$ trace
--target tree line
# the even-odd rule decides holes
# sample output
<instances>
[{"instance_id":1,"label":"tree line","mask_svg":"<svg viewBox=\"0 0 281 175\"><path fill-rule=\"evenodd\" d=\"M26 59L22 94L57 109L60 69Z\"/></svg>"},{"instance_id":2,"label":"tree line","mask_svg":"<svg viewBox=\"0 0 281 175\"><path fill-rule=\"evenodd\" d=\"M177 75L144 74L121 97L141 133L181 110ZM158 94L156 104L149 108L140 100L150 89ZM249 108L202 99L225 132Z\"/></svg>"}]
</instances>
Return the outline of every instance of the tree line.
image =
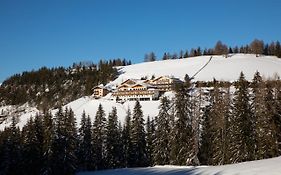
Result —
<instances>
[{"instance_id":1,"label":"tree line","mask_svg":"<svg viewBox=\"0 0 281 175\"><path fill-rule=\"evenodd\" d=\"M75 63L71 66L67 68L63 67L51 68L43 67L35 71L26 71L20 74L16 74L4 81L0 87L0 97L1 105L19 105L27 102L41 109L44 108L48 109L52 107L57 107L67 103L83 96L91 95L93 93L92 88L100 84L105 84L114 79L118 76L118 72L115 66L125 66L131 64L131 62L124 59L114 59L107 61L101 60L96 64L89 62L85 62Z\"/></svg>"},{"instance_id":2,"label":"tree line","mask_svg":"<svg viewBox=\"0 0 281 175\"><path fill-rule=\"evenodd\" d=\"M84 112L78 127L72 109L60 107L54 115L46 111L29 119L26 125L21 130L16 126L17 118L13 116L11 126L0 132L0 174L73 174L78 171L83 171L130 167L141 167L170 164L177 165L221 165L274 157L281 155L281 80L263 80L258 71L251 82L247 81L242 72L239 78L234 84L234 88L218 82L214 80L212 88L205 89L191 82L188 76L185 77L185 83L175 86L176 96L172 99L165 97L161 98L158 115L152 119L148 116L145 123L142 107L137 100L132 111L128 109L123 125L118 120L116 107L106 116L103 106L99 105L94 121Z\"/></svg>"},{"instance_id":3,"label":"tree line","mask_svg":"<svg viewBox=\"0 0 281 175\"><path fill-rule=\"evenodd\" d=\"M261 55L269 55L276 56L281 59L281 46L279 41L273 42L269 43L271 44L266 43L265 44L263 40L255 39L249 44L243 45L239 47L237 46L233 46L235 47L228 46L221 41L217 41L217 42L213 48L208 48L202 49L201 47L193 48L189 49L191 50L182 50L178 53L176 53L176 52L172 54L168 52L165 52L161 58L158 58L163 60L174 59L179 59L192 57L206 55L223 55L226 57L230 54L244 53L245 54L256 54L257 57ZM149 62L158 60L157 59L157 55L153 52L151 52L144 55L144 62Z\"/></svg>"}]
</instances>

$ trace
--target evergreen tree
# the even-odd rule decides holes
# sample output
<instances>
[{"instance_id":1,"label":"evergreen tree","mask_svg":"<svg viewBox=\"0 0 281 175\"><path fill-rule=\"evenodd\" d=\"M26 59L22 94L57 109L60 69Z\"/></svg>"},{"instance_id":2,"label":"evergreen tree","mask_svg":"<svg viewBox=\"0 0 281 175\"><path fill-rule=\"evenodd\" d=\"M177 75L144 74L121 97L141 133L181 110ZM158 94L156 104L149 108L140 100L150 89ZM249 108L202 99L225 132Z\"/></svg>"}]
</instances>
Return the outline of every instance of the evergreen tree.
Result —
<instances>
[{"instance_id":1,"label":"evergreen tree","mask_svg":"<svg viewBox=\"0 0 281 175\"><path fill-rule=\"evenodd\" d=\"M155 133L155 138L153 156L153 160L156 165L162 165L169 164L170 160L170 146L169 137L171 130L170 119L171 121L171 113L170 115L169 110L171 107L171 103L167 97L163 97L162 99L161 97L161 102L159 108L160 108L158 116L158 118L156 121L156 125L157 125Z\"/></svg>"},{"instance_id":2,"label":"evergreen tree","mask_svg":"<svg viewBox=\"0 0 281 175\"><path fill-rule=\"evenodd\" d=\"M188 50L186 50L184 54L184 58L188 58L189 56Z\"/></svg>"},{"instance_id":3,"label":"evergreen tree","mask_svg":"<svg viewBox=\"0 0 281 175\"><path fill-rule=\"evenodd\" d=\"M277 79L275 82L275 92L274 90L275 98L275 102L274 106L275 110L274 110L275 112L273 120L276 128L278 151L278 155L281 155L281 83L280 79Z\"/></svg>"},{"instance_id":4,"label":"evergreen tree","mask_svg":"<svg viewBox=\"0 0 281 175\"><path fill-rule=\"evenodd\" d=\"M133 155L132 156L132 166L136 167L140 167L147 166L147 161L146 144L145 135L144 124L143 113L141 109L141 106L139 101L136 101L136 103L133 111L133 115L131 133Z\"/></svg>"},{"instance_id":5,"label":"evergreen tree","mask_svg":"<svg viewBox=\"0 0 281 175\"><path fill-rule=\"evenodd\" d=\"M232 113L230 119L230 138L231 138L229 147L231 156L230 163L234 163L239 162L253 160L254 156L254 120L252 115L250 106L249 101L249 94L248 87L249 87L248 83L245 79L244 74L241 72L238 82L236 82L235 86L236 90L233 99L233 106Z\"/></svg>"},{"instance_id":6,"label":"evergreen tree","mask_svg":"<svg viewBox=\"0 0 281 175\"><path fill-rule=\"evenodd\" d=\"M256 72L253 81L253 115L255 119L255 139L256 149L255 158L258 159L270 158L276 155L277 149L274 127L273 122L273 115L274 115L272 107L274 106L273 103L273 95L270 88L268 88L268 92L266 92L265 82L263 82L262 78L259 73L260 72Z\"/></svg>"},{"instance_id":7,"label":"evergreen tree","mask_svg":"<svg viewBox=\"0 0 281 175\"><path fill-rule=\"evenodd\" d=\"M212 141L211 134L212 136L211 129L211 119L210 114L211 106L210 104L206 106L205 105L203 112L202 129L200 146L199 155L200 163L204 165L209 165L211 161L212 160L210 160L212 156L211 157L212 152L210 148Z\"/></svg>"},{"instance_id":8,"label":"evergreen tree","mask_svg":"<svg viewBox=\"0 0 281 175\"><path fill-rule=\"evenodd\" d=\"M279 41L276 42L275 51L275 56L278 56L276 57L281 58L281 46Z\"/></svg>"},{"instance_id":9,"label":"evergreen tree","mask_svg":"<svg viewBox=\"0 0 281 175\"><path fill-rule=\"evenodd\" d=\"M4 160L1 164L3 168L1 171L4 173L2 174L14 175L21 174L21 164L22 156L21 149L22 151L21 145L20 128L16 126L17 122L16 118L14 115L12 118L12 122L10 126L6 131L8 135L8 137L5 144L4 145L4 152L5 150L4 156Z\"/></svg>"},{"instance_id":10,"label":"evergreen tree","mask_svg":"<svg viewBox=\"0 0 281 175\"><path fill-rule=\"evenodd\" d=\"M106 159L107 168L117 168L121 166L121 154L120 156L121 148L121 143L120 145L121 136L119 132L118 125L117 109L114 107L108 117L108 120L106 128L106 139L105 144L106 156L105 161Z\"/></svg>"},{"instance_id":11,"label":"evergreen tree","mask_svg":"<svg viewBox=\"0 0 281 175\"><path fill-rule=\"evenodd\" d=\"M188 77L185 82L184 85L180 85L176 88L177 90L175 105L176 110L175 119L176 117L175 124L172 130L171 147L170 161L171 164L180 165L191 165L196 157L194 147L194 134L192 128L192 118L193 116L191 106L191 97L190 93L192 89L191 87L191 83Z\"/></svg>"},{"instance_id":12,"label":"evergreen tree","mask_svg":"<svg viewBox=\"0 0 281 175\"><path fill-rule=\"evenodd\" d=\"M208 132L210 141L209 146L209 150L210 152L208 164L213 165L220 165L225 164L226 160L226 149L227 151L226 145L227 141L226 136L227 130L226 130L227 115L229 111L225 110L227 109L227 104L225 98L220 91L217 85L215 83L213 94L212 92L211 108L209 112L208 124L209 124L208 128L210 133L209 134Z\"/></svg>"},{"instance_id":13,"label":"evergreen tree","mask_svg":"<svg viewBox=\"0 0 281 175\"><path fill-rule=\"evenodd\" d=\"M43 117L43 167L41 171L42 174L52 174L52 163L53 152L52 147L54 140L55 135L54 130L54 126L52 114L49 112L45 111Z\"/></svg>"},{"instance_id":14,"label":"evergreen tree","mask_svg":"<svg viewBox=\"0 0 281 175\"><path fill-rule=\"evenodd\" d=\"M170 57L169 53L167 53L165 52L163 56L162 60L166 60L170 59Z\"/></svg>"},{"instance_id":15,"label":"evergreen tree","mask_svg":"<svg viewBox=\"0 0 281 175\"><path fill-rule=\"evenodd\" d=\"M154 52L150 52L149 54L145 54L144 61L147 62L151 62L156 61L157 57L156 59L156 56Z\"/></svg>"},{"instance_id":16,"label":"evergreen tree","mask_svg":"<svg viewBox=\"0 0 281 175\"><path fill-rule=\"evenodd\" d=\"M133 152L131 136L131 114L130 109L128 109L127 114L125 120L125 122L122 133L123 148L124 158L123 156L124 167L132 167L133 165Z\"/></svg>"},{"instance_id":17,"label":"evergreen tree","mask_svg":"<svg viewBox=\"0 0 281 175\"><path fill-rule=\"evenodd\" d=\"M96 113L95 120L93 126L93 143L95 162L95 169L103 169L105 168L104 163L105 165L105 146L106 128L106 122L105 113L101 104L100 104Z\"/></svg>"},{"instance_id":18,"label":"evergreen tree","mask_svg":"<svg viewBox=\"0 0 281 175\"><path fill-rule=\"evenodd\" d=\"M54 174L74 174L77 168L76 150L77 146L77 133L74 115L73 110L66 108L64 113L61 108L60 108L56 114L55 139L54 137L53 147L53 151L52 162L53 168L52 170Z\"/></svg>"},{"instance_id":19,"label":"evergreen tree","mask_svg":"<svg viewBox=\"0 0 281 175\"><path fill-rule=\"evenodd\" d=\"M22 146L23 158L22 162L23 164L23 174L40 174L41 170L43 167L43 128L41 116L38 115L40 114L36 114L34 121L31 117L24 127L23 128L22 134L23 140L23 148ZM33 167L32 169L29 167Z\"/></svg>"},{"instance_id":20,"label":"evergreen tree","mask_svg":"<svg viewBox=\"0 0 281 175\"><path fill-rule=\"evenodd\" d=\"M152 166L153 164L153 160L152 155L154 150L154 146L153 144L154 140L155 136L154 138L155 128L153 119L151 122L149 115L147 118L146 129L146 148L147 158L148 166Z\"/></svg>"},{"instance_id":21,"label":"evergreen tree","mask_svg":"<svg viewBox=\"0 0 281 175\"><path fill-rule=\"evenodd\" d=\"M90 170L94 169L93 168L93 161L94 163L93 157L94 159L92 140L92 126L90 117L85 115L87 114L85 112L84 110L82 114L81 122L79 130L79 141L77 157L79 162L78 163L79 169L83 171Z\"/></svg>"}]
</instances>

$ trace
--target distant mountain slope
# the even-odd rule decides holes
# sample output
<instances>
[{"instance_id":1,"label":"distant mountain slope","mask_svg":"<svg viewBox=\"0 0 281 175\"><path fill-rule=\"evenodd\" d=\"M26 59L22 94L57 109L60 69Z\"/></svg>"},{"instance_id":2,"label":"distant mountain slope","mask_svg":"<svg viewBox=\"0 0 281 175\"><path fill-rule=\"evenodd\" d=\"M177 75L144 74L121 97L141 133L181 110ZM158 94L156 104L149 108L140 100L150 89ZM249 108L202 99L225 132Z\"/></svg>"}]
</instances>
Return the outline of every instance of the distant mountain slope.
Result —
<instances>
[{"instance_id":1,"label":"distant mountain slope","mask_svg":"<svg viewBox=\"0 0 281 175\"><path fill-rule=\"evenodd\" d=\"M281 75L281 59L274 56L267 56L257 57L251 54L237 54L227 58L220 56L214 56L208 65L198 73L194 80L197 81L212 81L214 77L218 80L233 81L237 80L241 71L243 71L248 80L252 80L254 73L258 70L264 77L271 77L277 74ZM200 56L191 58L172 60L149 62L131 65L118 68L120 74L118 78L108 84L107 86L114 86L119 84L129 78L139 78L144 77L151 78L151 76L158 76L167 75L176 77L182 79L184 79L185 74L192 76L209 61L210 56ZM124 121L125 115L128 108L133 109L135 102L133 101L129 101L122 104L109 100L109 98L96 99L86 96L77 99L65 105L73 109L78 123L80 122L80 118L83 111L90 115L93 120L99 104L101 104L104 108L106 115L112 110L112 107L116 107L120 121ZM145 101L140 103L142 104L145 119L148 115L152 118L158 114L158 107L160 103L159 101ZM16 113L10 111L17 111L18 106L4 106L0 108L0 112L4 111L4 113L9 113L7 117L1 119L0 129L10 125L11 121L11 116ZM23 111L17 115L21 116L19 118L19 126L23 126L31 115L34 116L36 112L40 112L37 109L29 107ZM24 104L21 108L25 108Z\"/></svg>"},{"instance_id":2,"label":"distant mountain slope","mask_svg":"<svg viewBox=\"0 0 281 175\"><path fill-rule=\"evenodd\" d=\"M200 72L199 72L195 78L195 81L212 81L214 77L218 80L230 81L234 81L238 79L240 72L243 71L245 75L247 80L252 80L253 76L256 71L260 72L262 76L268 77L272 77L276 73L281 75L281 59L274 56L265 56L257 57L252 54L236 54L226 58L222 56L214 56L208 65ZM119 71L123 73L111 84L118 84L123 81L129 78L136 78L156 76L166 75L184 79L185 74L187 74L191 77L203 66L210 60L210 56L201 56L197 57L193 57L184 59L171 60L148 62L121 67L120 66Z\"/></svg>"},{"instance_id":3,"label":"distant mountain slope","mask_svg":"<svg viewBox=\"0 0 281 175\"><path fill-rule=\"evenodd\" d=\"M145 175L143 174L150 175L279 175L281 171L281 167L280 165L281 161L281 157L276 157L278 158L274 158L262 160L247 162L236 164L229 165L204 167L200 166L196 167L174 166L160 166L141 168L127 168L121 169L109 170L90 172L82 172L77 175L109 175L113 174L118 175Z\"/></svg>"}]
</instances>

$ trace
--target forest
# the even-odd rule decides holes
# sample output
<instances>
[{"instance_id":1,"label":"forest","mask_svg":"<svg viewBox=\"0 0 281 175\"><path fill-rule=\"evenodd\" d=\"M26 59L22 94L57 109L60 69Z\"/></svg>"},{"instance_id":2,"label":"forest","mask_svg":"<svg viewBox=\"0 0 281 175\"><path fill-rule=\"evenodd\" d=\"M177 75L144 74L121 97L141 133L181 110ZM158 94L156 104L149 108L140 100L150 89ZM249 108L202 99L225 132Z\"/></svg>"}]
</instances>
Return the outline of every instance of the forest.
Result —
<instances>
[{"instance_id":1,"label":"forest","mask_svg":"<svg viewBox=\"0 0 281 175\"><path fill-rule=\"evenodd\" d=\"M281 79L269 80L264 80L257 71L251 82L247 81L241 71L239 79L231 85L214 80L207 90L191 81L187 75L184 83L175 87L176 93L175 98L162 97L158 116L144 116L140 103L136 101L133 109L128 111L124 123L119 122L116 108L106 115L101 104L97 111L93 122L84 111L81 122L77 125L72 109L59 107L54 116L47 110L31 118L21 130L17 125L17 117L13 116L11 126L0 132L0 174L72 174L82 171L109 169L128 167L141 167L170 164L175 165L221 165L275 157L281 155ZM143 117L147 117L146 122Z\"/></svg>"}]
</instances>

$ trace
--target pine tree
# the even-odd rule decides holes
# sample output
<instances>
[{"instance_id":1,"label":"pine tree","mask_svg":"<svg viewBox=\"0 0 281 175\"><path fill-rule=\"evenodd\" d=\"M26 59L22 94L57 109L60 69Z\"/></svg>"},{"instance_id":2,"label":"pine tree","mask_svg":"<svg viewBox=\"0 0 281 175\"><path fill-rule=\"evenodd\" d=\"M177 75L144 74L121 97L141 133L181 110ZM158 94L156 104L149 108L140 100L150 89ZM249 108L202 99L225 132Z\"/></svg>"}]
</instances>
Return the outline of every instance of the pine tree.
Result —
<instances>
[{"instance_id":1,"label":"pine tree","mask_svg":"<svg viewBox=\"0 0 281 175\"><path fill-rule=\"evenodd\" d=\"M79 143L77 157L79 162L78 163L79 169L83 171L88 170L92 170L93 168L93 161L94 163L93 157L94 159L92 140L92 126L90 117L85 115L87 114L83 111L80 125L79 132Z\"/></svg>"},{"instance_id":2,"label":"pine tree","mask_svg":"<svg viewBox=\"0 0 281 175\"><path fill-rule=\"evenodd\" d=\"M110 168L117 168L121 166L121 154L120 156L121 147L120 143L121 137L119 132L118 125L117 109L114 107L108 117L108 120L106 128L106 136L105 147L106 153L105 158L107 166L105 167Z\"/></svg>"},{"instance_id":3,"label":"pine tree","mask_svg":"<svg viewBox=\"0 0 281 175\"><path fill-rule=\"evenodd\" d=\"M245 79L244 74L241 72L239 79L235 86L236 90L233 99L233 106L232 113L230 117L230 138L231 138L229 147L231 156L230 163L234 163L239 162L253 160L254 158L254 120L252 115L250 106L249 101L249 94L248 87L249 87L248 83Z\"/></svg>"},{"instance_id":4,"label":"pine tree","mask_svg":"<svg viewBox=\"0 0 281 175\"><path fill-rule=\"evenodd\" d=\"M149 115L147 118L146 127L146 148L147 158L148 166L152 166L153 164L153 160L152 155L154 150L154 146L153 144L155 136L154 133L155 135L155 128L153 119L151 122Z\"/></svg>"},{"instance_id":5,"label":"pine tree","mask_svg":"<svg viewBox=\"0 0 281 175\"><path fill-rule=\"evenodd\" d=\"M163 56L162 60L166 60L170 59L169 53L167 53L165 52Z\"/></svg>"},{"instance_id":6,"label":"pine tree","mask_svg":"<svg viewBox=\"0 0 281 175\"><path fill-rule=\"evenodd\" d=\"M275 56L278 56L276 57L281 58L281 46L279 41L276 42L275 51Z\"/></svg>"},{"instance_id":7,"label":"pine tree","mask_svg":"<svg viewBox=\"0 0 281 175\"><path fill-rule=\"evenodd\" d=\"M93 143L95 162L95 169L103 169L105 168L104 163L105 165L105 148L106 126L106 122L105 113L101 104L100 104L98 108L98 110L96 114L95 119L93 126Z\"/></svg>"},{"instance_id":8,"label":"pine tree","mask_svg":"<svg viewBox=\"0 0 281 175\"><path fill-rule=\"evenodd\" d=\"M176 111L175 118L176 118L174 127L172 129L171 148L170 161L171 164L180 165L189 165L193 164L194 158L198 155L195 155L194 144L194 134L192 128L192 118L193 116L191 106L191 94L190 96L191 88L191 83L188 77L185 82L184 85L179 85L179 87L177 87L177 91L175 105Z\"/></svg>"},{"instance_id":9,"label":"pine tree","mask_svg":"<svg viewBox=\"0 0 281 175\"><path fill-rule=\"evenodd\" d=\"M125 120L125 122L122 133L123 149L124 155L123 157L124 167L132 167L133 165L133 159L132 161L133 156L133 152L131 136L131 124L132 126L131 119L131 114L130 109L128 109L127 114Z\"/></svg>"},{"instance_id":10,"label":"pine tree","mask_svg":"<svg viewBox=\"0 0 281 175\"><path fill-rule=\"evenodd\" d=\"M41 171L42 174L51 174L52 170L52 163L53 152L52 147L55 135L54 130L54 126L52 114L49 112L45 111L43 117L43 167Z\"/></svg>"},{"instance_id":11,"label":"pine tree","mask_svg":"<svg viewBox=\"0 0 281 175\"><path fill-rule=\"evenodd\" d=\"M66 108L64 113L61 108L60 108L56 114L55 138L54 139L53 146L53 150L52 163L53 167L52 172L55 174L74 174L77 168L76 150L77 146L77 133L74 115L73 110Z\"/></svg>"},{"instance_id":12,"label":"pine tree","mask_svg":"<svg viewBox=\"0 0 281 175\"><path fill-rule=\"evenodd\" d=\"M133 152L132 159L132 166L135 167L140 167L147 166L147 162L146 145L145 135L144 124L143 113L141 109L141 106L139 101L136 101L135 106L133 112L132 126L131 130L132 148Z\"/></svg>"},{"instance_id":13,"label":"pine tree","mask_svg":"<svg viewBox=\"0 0 281 175\"><path fill-rule=\"evenodd\" d=\"M277 79L275 82L275 92L274 90L275 98L275 102L274 106L275 110L274 110L275 112L273 120L276 128L276 133L278 149L278 155L281 155L281 83L280 79Z\"/></svg>"},{"instance_id":14,"label":"pine tree","mask_svg":"<svg viewBox=\"0 0 281 175\"><path fill-rule=\"evenodd\" d=\"M22 151L21 145L20 128L16 126L17 122L16 118L14 115L12 118L12 122L10 126L6 131L8 135L8 138L4 148L5 152L4 158L4 162L1 162L2 165L3 163L3 168L4 174L10 174L12 175L21 174L20 166L21 164L22 156L21 149Z\"/></svg>"},{"instance_id":15,"label":"pine tree","mask_svg":"<svg viewBox=\"0 0 281 175\"><path fill-rule=\"evenodd\" d=\"M169 137L171 130L170 119L171 121L171 113L170 115L169 110L171 107L171 103L167 97L163 97L162 99L161 97L161 102L159 108L160 108L157 120L156 121L156 125L157 125L155 133L155 140L154 145L153 158L154 164L158 165L162 165L169 164L170 160L170 146Z\"/></svg>"},{"instance_id":16,"label":"pine tree","mask_svg":"<svg viewBox=\"0 0 281 175\"><path fill-rule=\"evenodd\" d=\"M262 79L258 71L256 73L253 80L253 113L255 120L255 137L256 149L255 158L258 159L270 158L276 155L277 149L275 134L273 122L273 115L274 115L272 107L273 107L273 95L270 88L267 89L268 92L266 92L266 88L265 83Z\"/></svg>"},{"instance_id":17,"label":"pine tree","mask_svg":"<svg viewBox=\"0 0 281 175\"><path fill-rule=\"evenodd\" d=\"M212 140L211 137L211 121L210 112L211 106L210 104L206 106L205 105L203 112L202 129L200 145L199 155L200 163L204 165L209 165L211 161L211 154L212 152L210 148Z\"/></svg>"},{"instance_id":18,"label":"pine tree","mask_svg":"<svg viewBox=\"0 0 281 175\"><path fill-rule=\"evenodd\" d=\"M43 167L43 127L41 118L42 117L37 114L34 120L30 118L26 125L23 128L22 134L23 140L23 149L22 147L23 153L23 173L26 174L40 174L41 170ZM34 167L31 170L30 167Z\"/></svg>"},{"instance_id":19,"label":"pine tree","mask_svg":"<svg viewBox=\"0 0 281 175\"><path fill-rule=\"evenodd\" d=\"M188 58L189 56L188 50L186 50L184 54L184 58Z\"/></svg>"},{"instance_id":20,"label":"pine tree","mask_svg":"<svg viewBox=\"0 0 281 175\"><path fill-rule=\"evenodd\" d=\"M222 95L222 94L215 82L214 84L215 84L213 93L212 94L211 107L209 111L208 110L208 115L209 115L206 122L208 129L207 127L209 133L205 133L207 134L209 138L203 138L209 140L208 148L210 153L209 154L209 158L208 164L211 165L221 165L226 163L226 150L227 150L226 146L227 140L226 136L227 132L226 123L228 119L227 115L229 111L227 110L227 106L226 97Z\"/></svg>"}]
</instances>

